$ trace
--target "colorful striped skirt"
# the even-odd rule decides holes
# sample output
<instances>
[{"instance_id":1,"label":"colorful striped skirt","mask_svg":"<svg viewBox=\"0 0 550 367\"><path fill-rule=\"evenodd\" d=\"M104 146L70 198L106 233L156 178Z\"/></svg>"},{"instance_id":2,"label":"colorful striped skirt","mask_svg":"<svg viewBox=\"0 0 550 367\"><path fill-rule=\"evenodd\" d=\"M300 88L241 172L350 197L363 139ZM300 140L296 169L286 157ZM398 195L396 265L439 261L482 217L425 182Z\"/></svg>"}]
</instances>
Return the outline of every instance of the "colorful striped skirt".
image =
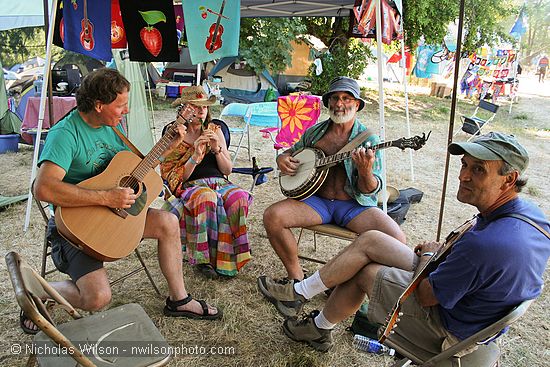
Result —
<instances>
[{"instance_id":1,"label":"colorful striped skirt","mask_svg":"<svg viewBox=\"0 0 550 367\"><path fill-rule=\"evenodd\" d=\"M187 255L190 264L211 264L219 274L230 276L235 276L242 267L251 259L246 220L249 208L252 204L253 199L250 193L233 184L224 178L205 178L184 183L177 193L180 197L172 196L163 204L163 209L172 212L180 219L182 246L183 250Z\"/></svg>"}]
</instances>

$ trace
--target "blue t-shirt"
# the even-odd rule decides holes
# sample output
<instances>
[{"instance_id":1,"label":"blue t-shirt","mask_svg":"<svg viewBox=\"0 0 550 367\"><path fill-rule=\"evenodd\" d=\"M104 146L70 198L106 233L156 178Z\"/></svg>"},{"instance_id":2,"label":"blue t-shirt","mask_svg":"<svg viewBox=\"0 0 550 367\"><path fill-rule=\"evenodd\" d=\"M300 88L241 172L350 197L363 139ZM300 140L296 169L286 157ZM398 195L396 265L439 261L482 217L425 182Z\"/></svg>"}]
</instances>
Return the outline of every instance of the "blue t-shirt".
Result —
<instances>
[{"instance_id":1,"label":"blue t-shirt","mask_svg":"<svg viewBox=\"0 0 550 367\"><path fill-rule=\"evenodd\" d=\"M456 242L447 258L428 276L436 298L439 302L439 310L444 327L458 338L464 339L495 322L524 300L533 299L540 295L543 282L543 276L550 253L550 241L538 230L524 221L511 217L499 217L505 214L514 213L521 214L531 219L547 231L550 231L549 223L540 209L529 202L517 198L504 204L486 217L479 215L476 225Z\"/></svg>"}]
</instances>

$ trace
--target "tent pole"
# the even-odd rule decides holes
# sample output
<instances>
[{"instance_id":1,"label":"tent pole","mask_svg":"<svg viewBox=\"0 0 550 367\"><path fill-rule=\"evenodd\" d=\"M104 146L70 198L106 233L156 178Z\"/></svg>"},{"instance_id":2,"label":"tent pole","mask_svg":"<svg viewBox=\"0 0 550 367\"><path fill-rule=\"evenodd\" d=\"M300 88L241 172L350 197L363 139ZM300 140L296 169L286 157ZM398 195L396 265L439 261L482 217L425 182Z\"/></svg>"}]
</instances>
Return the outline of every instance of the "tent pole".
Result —
<instances>
[{"instance_id":1,"label":"tent pole","mask_svg":"<svg viewBox=\"0 0 550 367\"><path fill-rule=\"evenodd\" d=\"M153 103L151 87L149 77L148 66L146 62L144 64L147 83L147 87L149 96L149 100L151 107L152 122L152 126L149 126L151 131L155 132L155 128L156 124L155 120L154 107ZM156 143L157 141L156 133L154 134L153 135L153 142Z\"/></svg>"},{"instance_id":2,"label":"tent pole","mask_svg":"<svg viewBox=\"0 0 550 367\"><path fill-rule=\"evenodd\" d=\"M202 63L198 63L197 65L197 69L196 76L197 74L196 81L196 85L200 85L201 73L201 67Z\"/></svg>"},{"instance_id":3,"label":"tent pole","mask_svg":"<svg viewBox=\"0 0 550 367\"><path fill-rule=\"evenodd\" d=\"M52 81L49 77L47 81L48 89L48 111L49 121L53 123L53 101L51 97L53 93ZM44 18L45 30L49 30L49 25L50 23L48 17L48 0L43 0ZM45 40L47 45L48 39L48 34L49 33L45 32ZM53 18L52 24L55 24L55 18ZM51 65L48 65L48 72L49 72ZM52 6L54 6L53 4L52 2Z\"/></svg>"},{"instance_id":4,"label":"tent pole","mask_svg":"<svg viewBox=\"0 0 550 367\"><path fill-rule=\"evenodd\" d=\"M379 119L380 137L381 141L385 141L385 132L384 109L384 99L383 76L383 72L382 65L384 61L383 59L382 46L382 33L381 12L382 0L377 0L376 5L376 29L377 51L377 56L379 96ZM385 154L382 152L382 187L381 189L382 193L383 211L387 214L387 201L386 178L386 163Z\"/></svg>"},{"instance_id":5,"label":"tent pole","mask_svg":"<svg viewBox=\"0 0 550 367\"><path fill-rule=\"evenodd\" d=\"M461 49L463 25L464 11L465 6L464 4L464 0L460 0L459 17L456 52L455 53L455 65L453 85L450 118L448 133L447 146L452 143L454 127L454 123L457 99L457 87L458 83ZM440 208L437 232L436 241L440 241L441 230L444 211L446 192L448 177L450 158L449 150L446 147L446 159L444 176Z\"/></svg>"},{"instance_id":6,"label":"tent pole","mask_svg":"<svg viewBox=\"0 0 550 367\"><path fill-rule=\"evenodd\" d=\"M44 68L44 80L41 91L39 115L37 127L37 138L34 146L33 161L31 169L31 175L29 185L29 189L24 227L24 231L27 231L29 225L33 199L32 184L36 175L36 170L39 151L42 128L44 117L47 89L49 84L51 90L50 72L51 58L51 54L53 42L53 37L55 20L57 8L57 1L52 1L52 9L50 15L50 21L47 27L48 32L47 39L46 60ZM47 0L45 0L45 4L44 11L46 15L48 13ZM50 114L52 110L50 107Z\"/></svg>"},{"instance_id":7,"label":"tent pole","mask_svg":"<svg viewBox=\"0 0 550 367\"><path fill-rule=\"evenodd\" d=\"M407 136L410 137L411 133L409 113L408 86L407 73L405 51L405 43L403 25L403 13L400 27L400 31L403 37L401 43L401 61L403 69L403 80L405 103L406 124L407 128ZM415 180L414 172L413 155L413 150L409 148L410 169L411 181L414 182Z\"/></svg>"}]
</instances>

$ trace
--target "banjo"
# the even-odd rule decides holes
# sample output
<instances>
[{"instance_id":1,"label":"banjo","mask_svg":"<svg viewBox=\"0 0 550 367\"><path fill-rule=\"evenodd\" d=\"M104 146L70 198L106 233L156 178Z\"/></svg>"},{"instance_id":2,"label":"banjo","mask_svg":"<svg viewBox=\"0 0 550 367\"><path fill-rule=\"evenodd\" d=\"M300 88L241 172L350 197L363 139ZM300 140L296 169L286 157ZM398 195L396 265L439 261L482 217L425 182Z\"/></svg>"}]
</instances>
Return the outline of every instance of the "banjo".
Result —
<instances>
[{"instance_id":1,"label":"banjo","mask_svg":"<svg viewBox=\"0 0 550 367\"><path fill-rule=\"evenodd\" d=\"M379 343L383 343L386 339L393 331L400 319L399 319L401 308L406 299L414 292L422 280L431 272L436 269L439 264L446 258L455 242L460 239L463 235L473 227L477 219L478 218L474 217L467 221L448 235L443 244L424 266L416 272L411 282L404 291L397 301L393 308L388 315L386 319L386 323L379 339Z\"/></svg>"},{"instance_id":2,"label":"banjo","mask_svg":"<svg viewBox=\"0 0 550 367\"><path fill-rule=\"evenodd\" d=\"M293 153L292 156L300 161L300 165L295 175L280 175L279 180L281 191L286 197L298 200L306 199L312 195L321 187L327 176L330 168L339 162L350 158L353 150L340 152L330 156L325 156L324 152L316 148L303 148ZM402 149L409 148L416 150L420 149L426 142L430 135L431 131L427 136L424 132L421 136L416 136L409 138L402 138L387 142L380 143L369 147L374 150L395 147Z\"/></svg>"}]
</instances>

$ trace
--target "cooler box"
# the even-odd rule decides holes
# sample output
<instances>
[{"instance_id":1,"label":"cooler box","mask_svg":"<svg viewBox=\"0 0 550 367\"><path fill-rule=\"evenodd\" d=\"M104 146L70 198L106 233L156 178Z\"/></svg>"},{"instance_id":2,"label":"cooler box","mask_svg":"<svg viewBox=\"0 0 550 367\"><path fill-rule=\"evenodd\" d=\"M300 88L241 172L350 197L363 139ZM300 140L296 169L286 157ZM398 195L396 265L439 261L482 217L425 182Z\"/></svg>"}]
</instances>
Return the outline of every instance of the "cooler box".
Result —
<instances>
[{"instance_id":1,"label":"cooler box","mask_svg":"<svg viewBox=\"0 0 550 367\"><path fill-rule=\"evenodd\" d=\"M41 136L39 150L39 157L41 153L44 146L45 141L48 131L44 131L44 129L41 133ZM33 146L36 145L37 130L30 130L26 132L32 137Z\"/></svg>"},{"instance_id":2,"label":"cooler box","mask_svg":"<svg viewBox=\"0 0 550 367\"><path fill-rule=\"evenodd\" d=\"M179 87L179 83L175 83L173 84L171 83L166 86L166 97L172 98L176 98L178 97L180 92Z\"/></svg>"},{"instance_id":3,"label":"cooler box","mask_svg":"<svg viewBox=\"0 0 550 367\"><path fill-rule=\"evenodd\" d=\"M18 134L9 134L5 135L0 135L0 154L8 152L18 152L18 148L19 136Z\"/></svg>"},{"instance_id":4,"label":"cooler box","mask_svg":"<svg viewBox=\"0 0 550 367\"><path fill-rule=\"evenodd\" d=\"M179 94L180 96L182 94L182 90L188 87L192 86L192 83L179 83Z\"/></svg>"}]
</instances>

